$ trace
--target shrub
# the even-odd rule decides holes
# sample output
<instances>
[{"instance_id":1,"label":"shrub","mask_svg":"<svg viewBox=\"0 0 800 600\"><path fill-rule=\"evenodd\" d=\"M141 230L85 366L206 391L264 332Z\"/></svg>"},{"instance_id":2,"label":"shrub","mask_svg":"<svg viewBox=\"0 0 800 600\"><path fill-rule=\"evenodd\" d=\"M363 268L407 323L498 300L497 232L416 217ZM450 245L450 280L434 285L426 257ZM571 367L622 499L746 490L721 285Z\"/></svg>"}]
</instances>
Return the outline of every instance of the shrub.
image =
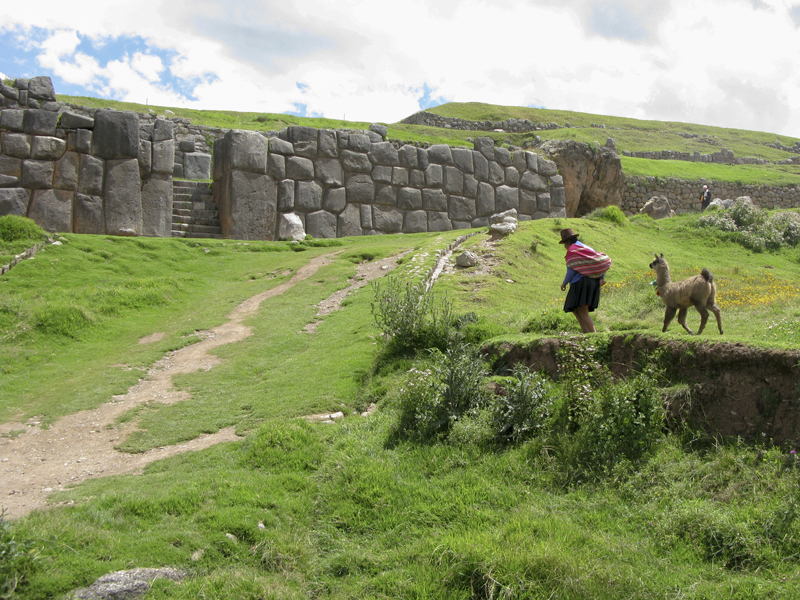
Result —
<instances>
[{"instance_id":1,"label":"shrub","mask_svg":"<svg viewBox=\"0 0 800 600\"><path fill-rule=\"evenodd\" d=\"M766 222L767 218L766 211L747 201L738 199L729 210L730 216L736 224L739 229L748 229L759 226Z\"/></svg>"},{"instance_id":2,"label":"shrub","mask_svg":"<svg viewBox=\"0 0 800 600\"><path fill-rule=\"evenodd\" d=\"M0 217L0 240L7 242L23 241L27 240L38 241L45 238L48 234L32 220L25 217L14 215L7 215Z\"/></svg>"},{"instance_id":3,"label":"shrub","mask_svg":"<svg viewBox=\"0 0 800 600\"><path fill-rule=\"evenodd\" d=\"M484 381L486 371L475 347L459 344L443 352L432 351L432 359L425 365L419 365L410 370L407 378L399 392L400 417L396 433L406 438L427 441L446 437L454 423L469 413L478 411L487 405L488 394Z\"/></svg>"},{"instance_id":4,"label":"shrub","mask_svg":"<svg viewBox=\"0 0 800 600\"><path fill-rule=\"evenodd\" d=\"M549 380L539 373L533 372L519 362L513 369L513 377L509 378L503 394L498 395L493 399L491 407L493 427L497 440L518 442L527 438L536 436L550 428L553 411L552 386Z\"/></svg>"},{"instance_id":5,"label":"shrub","mask_svg":"<svg viewBox=\"0 0 800 600\"><path fill-rule=\"evenodd\" d=\"M616 205L612 205L596 209L584 217L587 219L605 221L618 225L626 225L628 220L621 208Z\"/></svg>"},{"instance_id":6,"label":"shrub","mask_svg":"<svg viewBox=\"0 0 800 600\"><path fill-rule=\"evenodd\" d=\"M579 332L579 327L576 320L569 314L564 312L562 308L549 308L543 310L529 319L522 329L524 333L534 333L551 334L565 332Z\"/></svg>"},{"instance_id":7,"label":"shrub","mask_svg":"<svg viewBox=\"0 0 800 600\"><path fill-rule=\"evenodd\" d=\"M0 509L0 599L13 598L18 588L23 585L35 568L38 555L38 550L31 541L19 539L12 525L5 518L5 511Z\"/></svg>"},{"instance_id":8,"label":"shrub","mask_svg":"<svg viewBox=\"0 0 800 600\"><path fill-rule=\"evenodd\" d=\"M437 303L432 289L426 289L424 283L413 284L409 282L402 282L399 278L390 276L383 281L377 279L371 284L375 293L375 298L370 307L376 324L390 340L393 350L399 353L409 350L436 348L444 350L456 335L451 304L446 298Z\"/></svg>"},{"instance_id":9,"label":"shrub","mask_svg":"<svg viewBox=\"0 0 800 600\"><path fill-rule=\"evenodd\" d=\"M771 216L768 222L775 230L781 233L784 242L790 246L797 246L800 242L800 214L793 212L780 212Z\"/></svg>"}]
</instances>

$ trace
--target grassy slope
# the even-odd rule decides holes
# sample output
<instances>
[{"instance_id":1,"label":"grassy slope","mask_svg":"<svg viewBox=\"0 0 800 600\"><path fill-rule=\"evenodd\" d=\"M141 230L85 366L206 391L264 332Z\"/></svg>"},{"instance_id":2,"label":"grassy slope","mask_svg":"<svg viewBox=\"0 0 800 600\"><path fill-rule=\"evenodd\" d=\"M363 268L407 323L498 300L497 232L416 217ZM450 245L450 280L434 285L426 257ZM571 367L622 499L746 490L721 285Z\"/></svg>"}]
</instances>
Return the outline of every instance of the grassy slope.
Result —
<instances>
[{"instance_id":1,"label":"grassy slope","mask_svg":"<svg viewBox=\"0 0 800 600\"><path fill-rule=\"evenodd\" d=\"M634 474L602 486L562 490L549 485L547 473L531 469L533 445L497 453L468 446L387 445L393 413L382 410L372 419L350 418L334 426L310 426L289 419L310 412L364 407L358 386L376 351L369 307L371 288L359 290L310 337L299 329L314 318L314 304L345 284L358 258L416 249L400 268L403 278L415 280L455 233L344 239L341 247L313 248L301 253L259 252L277 244L224 241L137 240L75 235L0 279L1 301L13 307L0 340L4 366L14 362L1 387L4 420L21 413L56 416L98 403L132 383L134 375L121 376L111 364L122 361L144 368L197 329L219 324L237 301L277 284L311 256L342 250L336 261L283 296L269 300L249 322L256 335L218 351L227 361L208 372L185 375L178 382L192 391L192 402L150 407L141 424L143 431L124 443L131 451L161 445L234 423L248 440L152 464L143 475L96 479L56 496L77 503L20 519L19 532L43 545L41 566L22 598L50 598L108 572L132 566L182 565L196 576L183 584L157 583L153 598L392 597L445 598L487 597L508 588L520 597L619 598L792 598L800 591L796 561L762 557L739 568L724 568L726 548L745 547L799 501L795 475L778 452L761 461L747 448L719 449L704 457L667 442ZM649 284L651 252L664 252L678 277L710 265L719 279L726 334L721 339L712 326L704 339L798 347L798 251L755 255L737 246L719 244L691 228L692 216L654 223L642 219L623 227L587 220L546 220L524 223L519 232L490 250L501 262L495 275L477 276L468 271L446 276L435 286L464 310L476 311L518 339L520 328L543 312L560 312L563 250L556 242L558 229L568 226L615 259L596 319L601 331L659 331L663 312ZM126 299L119 286L129 281L138 294L161 289L154 302L128 306L114 314L98 313L72 337L30 331L36 312L63 305L93 310L107 294ZM139 346L137 338L161 330L168 338L153 346ZM95 384L91 391L71 382L83 370ZM482 252L482 233L466 243ZM674 323L667 336L685 337ZM769 328L772 321L783 321L784 329ZM155 284L168 281L170 294Z\"/></svg>"},{"instance_id":2,"label":"grassy slope","mask_svg":"<svg viewBox=\"0 0 800 600\"><path fill-rule=\"evenodd\" d=\"M756 157L775 161L785 159L793 155L764 145L777 142L789 147L794 146L795 138L767 133L672 122L650 121L555 110L500 106L477 103L449 103L429 110L442 115L473 120L502 120L511 117L546 123L555 122L562 126L568 123L572 127L524 134L511 134L503 132L482 132L478 135L490 136L498 143L510 142L517 145L538 135L543 139L568 139L605 144L607 136L614 137L618 152L674 150L688 152L712 153L724 147L741 157ZM190 118L194 124L216 127L266 131L299 124L316 127L366 129L369 123L317 118L305 118L279 114L197 110L148 106L93 98L59 95L59 100L92 107L106 107L143 112L151 110L161 115L168 109L178 116ZM683 161L659 161L623 158L623 168L632 175L655 175L688 179L706 178L721 181L737 181L779 185L800 184L800 165L733 166L697 164ZM389 126L388 137L395 139L466 146L472 146L467 140L476 136L476 132L452 130L395 123ZM699 139L685 139L678 133L699 133ZM592 123L606 125L607 129L591 127Z\"/></svg>"}]
</instances>

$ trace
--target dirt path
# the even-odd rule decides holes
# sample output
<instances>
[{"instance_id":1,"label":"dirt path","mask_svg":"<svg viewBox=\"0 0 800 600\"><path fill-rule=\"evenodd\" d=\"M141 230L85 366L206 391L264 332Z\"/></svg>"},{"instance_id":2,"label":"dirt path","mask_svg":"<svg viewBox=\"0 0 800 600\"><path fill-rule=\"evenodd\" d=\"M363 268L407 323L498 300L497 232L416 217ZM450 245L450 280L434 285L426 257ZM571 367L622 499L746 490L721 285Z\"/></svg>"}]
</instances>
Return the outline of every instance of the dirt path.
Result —
<instances>
[{"instance_id":1,"label":"dirt path","mask_svg":"<svg viewBox=\"0 0 800 600\"><path fill-rule=\"evenodd\" d=\"M95 409L83 411L63 417L44 430L36 419L23 423L7 423L0 426L0 434L8 435L12 431L25 431L14 438L4 437L0 442L0 503L10 517L20 517L46 504L47 494L91 477L137 472L148 463L187 451L203 449L215 444L238 439L233 428L224 429L214 434L204 435L182 444L157 448L138 454L125 454L114 449L125 434L135 428L135 422L116 426L113 421L133 408L146 402L172 403L191 399L187 392L174 389L171 382L174 375L210 369L221 361L218 357L209 353L213 348L240 341L252 334L252 330L241 322L255 313L264 300L284 293L298 282L310 277L322 266L331 262L331 254L311 259L289 281L245 300L228 315L228 322L202 333L202 341L170 353L154 364L145 377L129 389L125 395L117 396ZM155 341L163 335L157 332L141 339L140 344Z\"/></svg>"}]
</instances>

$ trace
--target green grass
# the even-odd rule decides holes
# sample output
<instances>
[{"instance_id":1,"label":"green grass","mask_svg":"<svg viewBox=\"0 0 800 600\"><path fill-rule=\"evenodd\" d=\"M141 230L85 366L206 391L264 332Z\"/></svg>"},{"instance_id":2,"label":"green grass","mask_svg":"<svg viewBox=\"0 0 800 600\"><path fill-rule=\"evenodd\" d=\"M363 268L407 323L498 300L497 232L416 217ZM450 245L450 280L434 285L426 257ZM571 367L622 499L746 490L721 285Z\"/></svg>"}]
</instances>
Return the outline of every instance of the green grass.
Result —
<instances>
[{"instance_id":1,"label":"green grass","mask_svg":"<svg viewBox=\"0 0 800 600\"><path fill-rule=\"evenodd\" d=\"M70 236L0 278L0 422L42 414L47 422L123 393L163 353L193 341L196 331L217 325L242 300L285 281L313 256L337 253L332 262L282 295L270 298L248 322L255 335L215 351L225 360L211 370L176 377L176 385L191 392L192 402L150 406L138 413L137 432L120 442L124 450L141 451L233 425L246 440L152 463L143 474L92 479L52 497L62 505L14 521L14 533L42 549L29 582L20 589L20 598L53 598L117 569L175 565L192 573L184 583L156 582L152 598L542 598L794 598L800 591L797 505L800 501L796 457L774 450L667 435L637 464L624 462L589 483L565 485L552 450L534 441L499 448L477 443L466 420L448 443L414 443L393 438L398 416L390 401L411 361L374 363L382 346L370 312L373 290L369 285L348 297L343 309L324 318L313 335L301 329L316 318L315 304L346 285L359 261L412 250L395 273L404 280L418 281L440 250L460 233L354 237L293 253L284 243ZM467 269L444 275L434 288L462 313L469 311L519 344L556 332L526 327L551 321L561 311L564 261L557 231L569 226L614 260L595 320L600 331L595 340L620 332L659 334L664 310L650 285L652 253L664 252L677 279L710 267L719 281L725 336L710 327L701 339L797 349L800 302L798 249L755 253L697 226L697 215L658 221L640 218L618 224L596 219L548 219L522 223L517 233L487 248L483 232L463 244L498 263L491 275ZM380 410L370 418L349 416L334 425L311 425L294 418L312 412L359 411L377 399ZM138 338L159 331L166 334L161 343L138 344ZM663 338L688 339L676 323Z\"/></svg>"}]
</instances>

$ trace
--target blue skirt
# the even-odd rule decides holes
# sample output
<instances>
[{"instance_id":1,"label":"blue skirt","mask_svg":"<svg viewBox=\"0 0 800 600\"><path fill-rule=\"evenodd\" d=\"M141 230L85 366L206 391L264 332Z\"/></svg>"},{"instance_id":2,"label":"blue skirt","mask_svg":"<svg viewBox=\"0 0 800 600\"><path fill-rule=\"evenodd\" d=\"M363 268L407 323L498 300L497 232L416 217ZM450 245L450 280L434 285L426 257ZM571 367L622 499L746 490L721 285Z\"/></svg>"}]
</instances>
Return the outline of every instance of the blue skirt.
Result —
<instances>
[{"instance_id":1,"label":"blue skirt","mask_svg":"<svg viewBox=\"0 0 800 600\"><path fill-rule=\"evenodd\" d=\"M593 311L599 306L600 290L600 278L595 279L585 276L583 276L576 282L570 284L564 307L564 312L573 312L576 307L583 306L589 306L589 312Z\"/></svg>"}]
</instances>

